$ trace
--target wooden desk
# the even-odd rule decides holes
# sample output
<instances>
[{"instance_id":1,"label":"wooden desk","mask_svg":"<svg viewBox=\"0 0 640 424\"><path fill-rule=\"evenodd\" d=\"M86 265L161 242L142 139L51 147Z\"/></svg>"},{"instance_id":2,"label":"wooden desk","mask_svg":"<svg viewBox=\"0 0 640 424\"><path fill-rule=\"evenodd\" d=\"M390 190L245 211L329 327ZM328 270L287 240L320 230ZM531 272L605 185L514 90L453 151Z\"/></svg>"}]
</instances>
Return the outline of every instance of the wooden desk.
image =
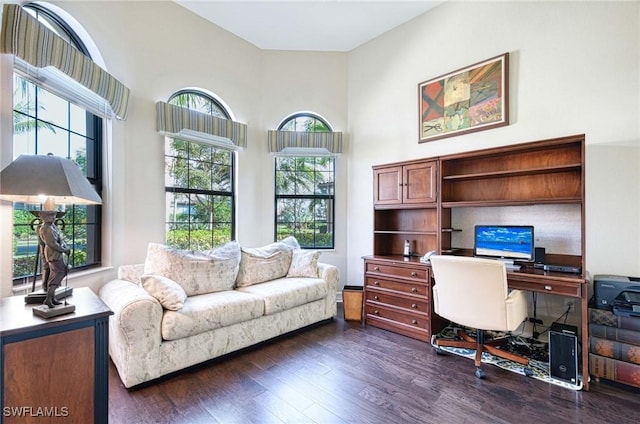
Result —
<instances>
[{"instance_id":1,"label":"wooden desk","mask_svg":"<svg viewBox=\"0 0 640 424\"><path fill-rule=\"evenodd\" d=\"M581 299L580 306L581 319L579 340L581 347L581 370L584 390L589 390L589 376L588 353L589 342L588 335L588 296L587 281L581 275L555 272L547 272L542 270L530 268L524 268L521 270L507 272L508 285L510 288L543 293L577 298Z\"/></svg>"},{"instance_id":2,"label":"wooden desk","mask_svg":"<svg viewBox=\"0 0 640 424\"><path fill-rule=\"evenodd\" d=\"M0 298L0 394L2 405L0 423L59 422L108 423L108 318L112 313L104 303L88 288L76 288L67 301L76 306L76 312L45 320L31 314L33 305L26 305L23 296Z\"/></svg>"},{"instance_id":3,"label":"wooden desk","mask_svg":"<svg viewBox=\"0 0 640 424\"><path fill-rule=\"evenodd\" d=\"M364 256L364 286L363 307L365 324L381 328L427 342L448 323L433 312L432 299L432 274L430 265L420 263L417 257L406 259L399 255L376 256ZM586 281L581 275L545 271L532 268L524 268L517 271L511 271L507 273L508 284L510 288L576 298L580 298L581 328L579 343L582 347L581 358L581 369L584 390L589 390L588 343L588 293Z\"/></svg>"}]
</instances>

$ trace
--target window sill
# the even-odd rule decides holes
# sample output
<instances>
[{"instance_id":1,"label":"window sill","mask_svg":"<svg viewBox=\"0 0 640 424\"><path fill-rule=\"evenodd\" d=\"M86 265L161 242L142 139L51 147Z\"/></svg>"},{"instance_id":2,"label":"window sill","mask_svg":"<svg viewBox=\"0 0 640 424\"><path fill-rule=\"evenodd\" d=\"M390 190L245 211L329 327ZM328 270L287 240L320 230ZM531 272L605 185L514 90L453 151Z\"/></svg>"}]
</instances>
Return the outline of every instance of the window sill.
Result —
<instances>
[{"instance_id":1,"label":"window sill","mask_svg":"<svg viewBox=\"0 0 640 424\"><path fill-rule=\"evenodd\" d=\"M62 283L64 285L67 280L70 286L74 286L72 283L73 281L82 279L90 276L94 276L99 275L106 272L111 272L113 269L113 267L106 267L101 267L93 268L73 273L68 275ZM31 292L32 282L28 283L19 285L12 287L12 291L14 295L24 295ZM39 278L36 282L36 290L42 290L42 282Z\"/></svg>"}]
</instances>

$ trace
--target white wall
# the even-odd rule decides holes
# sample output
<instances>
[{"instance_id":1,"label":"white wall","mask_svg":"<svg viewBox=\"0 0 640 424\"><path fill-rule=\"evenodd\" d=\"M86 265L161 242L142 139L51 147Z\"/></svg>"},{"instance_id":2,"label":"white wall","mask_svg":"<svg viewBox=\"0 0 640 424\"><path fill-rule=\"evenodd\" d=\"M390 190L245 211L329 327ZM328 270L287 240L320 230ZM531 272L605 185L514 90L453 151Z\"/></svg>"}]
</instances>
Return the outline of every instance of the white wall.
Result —
<instances>
[{"instance_id":1,"label":"white wall","mask_svg":"<svg viewBox=\"0 0 640 424\"><path fill-rule=\"evenodd\" d=\"M349 176L348 282L353 285L362 281L361 256L372 253L372 165L576 134L586 134L586 248L587 268L592 274L603 273L640 276L640 177L640 125L639 121L640 67L639 2L467 2L449 1L406 24L349 53L348 111L351 142ZM510 52L510 126L419 144L418 139L418 86L420 82L504 53Z\"/></svg>"},{"instance_id":2,"label":"white wall","mask_svg":"<svg viewBox=\"0 0 640 424\"><path fill-rule=\"evenodd\" d=\"M637 2L447 2L422 16L346 54L263 51L170 2L73 1L56 3L79 21L98 45L109 71L131 89L129 119L112 124L109 162L114 170L108 177L107 206L109 243L105 247L108 266L144 261L147 242L164 240L163 139L155 130L155 102L188 85L212 90L230 106L238 120L248 124L249 147L238 155L238 237L241 244L257 246L272 241L273 223L272 161L266 150L266 130L274 128L285 115L302 109L317 112L346 134L347 152L338 159L337 236L335 252L325 252L321 259L340 266L341 284L362 284L362 256L372 253L372 165L560 136L585 133L587 140L587 263L590 272L640 276L640 243L638 166L640 161L639 125L640 63L639 8ZM511 126L421 144L417 143L417 83L505 52L510 52ZM115 274L114 270L73 280L72 285L97 287ZM0 259L0 295L9 295L11 272L6 259ZM2 258L9 256L10 224L3 218L0 229ZM1 122L10 122L11 114L3 104ZM0 164L9 162L2 144ZM8 216L6 203L0 207L0 217ZM3 100L9 93L1 86Z\"/></svg>"}]
</instances>

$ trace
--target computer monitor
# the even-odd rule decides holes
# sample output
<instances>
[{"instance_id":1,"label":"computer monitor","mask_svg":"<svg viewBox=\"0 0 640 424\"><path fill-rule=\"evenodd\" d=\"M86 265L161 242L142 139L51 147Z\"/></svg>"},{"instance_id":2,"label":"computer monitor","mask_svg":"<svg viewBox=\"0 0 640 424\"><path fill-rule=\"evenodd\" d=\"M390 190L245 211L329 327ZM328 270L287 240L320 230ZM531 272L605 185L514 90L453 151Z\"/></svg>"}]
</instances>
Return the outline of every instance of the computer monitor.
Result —
<instances>
[{"instance_id":1,"label":"computer monitor","mask_svg":"<svg viewBox=\"0 0 640 424\"><path fill-rule=\"evenodd\" d=\"M474 231L474 255L484 257L502 259L509 261L517 260L524 261L532 261L534 258L534 227L521 225L476 225Z\"/></svg>"}]
</instances>

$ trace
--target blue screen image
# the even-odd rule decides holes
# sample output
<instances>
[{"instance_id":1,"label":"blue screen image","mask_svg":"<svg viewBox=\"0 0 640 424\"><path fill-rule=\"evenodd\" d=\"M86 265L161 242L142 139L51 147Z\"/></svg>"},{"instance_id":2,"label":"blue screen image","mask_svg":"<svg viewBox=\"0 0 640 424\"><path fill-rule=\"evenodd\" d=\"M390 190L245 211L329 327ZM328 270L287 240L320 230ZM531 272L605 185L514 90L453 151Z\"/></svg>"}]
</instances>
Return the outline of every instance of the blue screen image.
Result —
<instances>
[{"instance_id":1,"label":"blue screen image","mask_svg":"<svg viewBox=\"0 0 640 424\"><path fill-rule=\"evenodd\" d=\"M475 226L475 255L513 259L533 260L533 226Z\"/></svg>"}]
</instances>

